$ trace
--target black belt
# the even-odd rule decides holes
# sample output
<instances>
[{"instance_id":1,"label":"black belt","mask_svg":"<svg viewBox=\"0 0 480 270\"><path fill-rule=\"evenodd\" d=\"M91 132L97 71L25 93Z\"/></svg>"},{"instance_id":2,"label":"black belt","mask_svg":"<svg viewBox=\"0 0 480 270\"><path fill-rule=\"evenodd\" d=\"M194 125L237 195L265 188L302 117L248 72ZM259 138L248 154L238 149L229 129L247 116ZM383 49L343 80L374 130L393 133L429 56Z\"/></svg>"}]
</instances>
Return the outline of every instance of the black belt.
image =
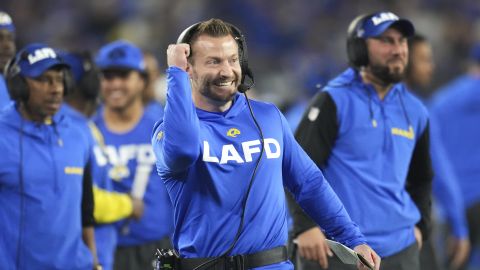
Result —
<instances>
[{"instance_id":1,"label":"black belt","mask_svg":"<svg viewBox=\"0 0 480 270\"><path fill-rule=\"evenodd\" d=\"M238 270L249 269L268 265L283 262L288 260L287 249L285 246L280 246L275 248L246 255L238 255L218 258L217 263L211 263L206 267L200 269L217 270ZM215 258L182 258L179 260L180 270L191 270Z\"/></svg>"}]
</instances>

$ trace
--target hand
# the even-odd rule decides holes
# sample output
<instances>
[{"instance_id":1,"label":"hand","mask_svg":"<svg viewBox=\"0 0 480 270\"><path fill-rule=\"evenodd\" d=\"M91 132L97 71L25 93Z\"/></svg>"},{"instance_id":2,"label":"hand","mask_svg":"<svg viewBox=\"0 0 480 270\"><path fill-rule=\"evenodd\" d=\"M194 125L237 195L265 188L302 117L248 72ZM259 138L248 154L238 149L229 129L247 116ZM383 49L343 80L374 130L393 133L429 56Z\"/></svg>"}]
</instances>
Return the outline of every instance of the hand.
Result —
<instances>
[{"instance_id":1,"label":"hand","mask_svg":"<svg viewBox=\"0 0 480 270\"><path fill-rule=\"evenodd\" d=\"M422 234L420 230L416 225L414 228L414 233L415 237L418 247L418 248L420 251L423 245L423 241Z\"/></svg>"},{"instance_id":2,"label":"hand","mask_svg":"<svg viewBox=\"0 0 480 270\"><path fill-rule=\"evenodd\" d=\"M380 268L381 259L376 252L371 249L368 245L364 244L355 247L354 250L355 251L361 255L372 265L373 265L375 270L379 270ZM359 262L358 269L361 270L368 269L367 267L360 263Z\"/></svg>"},{"instance_id":3,"label":"hand","mask_svg":"<svg viewBox=\"0 0 480 270\"><path fill-rule=\"evenodd\" d=\"M464 264L468 257L470 253L470 243L468 239L461 239L451 236L450 236L447 241L447 252L448 256L450 259L450 268L453 269L460 269L460 267Z\"/></svg>"},{"instance_id":4,"label":"hand","mask_svg":"<svg viewBox=\"0 0 480 270\"><path fill-rule=\"evenodd\" d=\"M94 264L93 270L103 270L103 268L100 264L96 263L97 264Z\"/></svg>"},{"instance_id":5,"label":"hand","mask_svg":"<svg viewBox=\"0 0 480 270\"><path fill-rule=\"evenodd\" d=\"M138 220L143 216L144 210L144 203L142 199L132 198L131 197L133 209L131 216L133 218L137 220Z\"/></svg>"},{"instance_id":6,"label":"hand","mask_svg":"<svg viewBox=\"0 0 480 270\"><path fill-rule=\"evenodd\" d=\"M332 258L333 254L325 240L326 239L324 235L318 227L314 227L302 233L295 239L293 241L297 246L301 257L303 257L309 260L313 260L317 261L323 269L328 269L328 260L327 255Z\"/></svg>"},{"instance_id":7,"label":"hand","mask_svg":"<svg viewBox=\"0 0 480 270\"><path fill-rule=\"evenodd\" d=\"M185 71L187 70L188 64L187 58L190 54L190 47L189 45L185 43L180 43L182 44L171 44L168 46L167 53L167 62L169 67L175 66L184 70Z\"/></svg>"}]
</instances>

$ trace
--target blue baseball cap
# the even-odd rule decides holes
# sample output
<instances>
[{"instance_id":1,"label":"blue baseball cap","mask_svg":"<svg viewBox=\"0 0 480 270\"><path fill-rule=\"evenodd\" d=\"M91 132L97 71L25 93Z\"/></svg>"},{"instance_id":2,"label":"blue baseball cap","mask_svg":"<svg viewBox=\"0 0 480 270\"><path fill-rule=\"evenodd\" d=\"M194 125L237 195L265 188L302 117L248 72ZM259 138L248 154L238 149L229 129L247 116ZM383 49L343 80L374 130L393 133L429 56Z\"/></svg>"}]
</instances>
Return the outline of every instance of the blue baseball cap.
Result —
<instances>
[{"instance_id":1,"label":"blue baseball cap","mask_svg":"<svg viewBox=\"0 0 480 270\"><path fill-rule=\"evenodd\" d=\"M409 20L401 18L394 14L395 13L384 11L386 12L379 12L369 15L364 19L362 24L357 30L356 36L360 38L367 38L378 37L391 27L396 27L406 37L410 37L414 35L415 31L413 24Z\"/></svg>"},{"instance_id":2,"label":"blue baseball cap","mask_svg":"<svg viewBox=\"0 0 480 270\"><path fill-rule=\"evenodd\" d=\"M0 11L0 29L5 29L9 31L10 32L15 32L15 27L11 18L6 12Z\"/></svg>"},{"instance_id":3,"label":"blue baseball cap","mask_svg":"<svg viewBox=\"0 0 480 270\"><path fill-rule=\"evenodd\" d=\"M55 67L59 67L70 68L59 56L58 58L56 51L50 47L44 44L38 43L34 43L28 45L22 49L17 53L16 59L19 59L17 65L20 69L19 73L24 77L35 78L40 76L46 71Z\"/></svg>"},{"instance_id":4,"label":"blue baseball cap","mask_svg":"<svg viewBox=\"0 0 480 270\"><path fill-rule=\"evenodd\" d=\"M119 40L108 44L102 47L99 51L95 61L97 65L101 70L110 69L115 69L119 68L124 69L129 69L138 71L141 73L146 73L145 66L144 57L142 51L137 47L131 43L123 40Z\"/></svg>"}]
</instances>

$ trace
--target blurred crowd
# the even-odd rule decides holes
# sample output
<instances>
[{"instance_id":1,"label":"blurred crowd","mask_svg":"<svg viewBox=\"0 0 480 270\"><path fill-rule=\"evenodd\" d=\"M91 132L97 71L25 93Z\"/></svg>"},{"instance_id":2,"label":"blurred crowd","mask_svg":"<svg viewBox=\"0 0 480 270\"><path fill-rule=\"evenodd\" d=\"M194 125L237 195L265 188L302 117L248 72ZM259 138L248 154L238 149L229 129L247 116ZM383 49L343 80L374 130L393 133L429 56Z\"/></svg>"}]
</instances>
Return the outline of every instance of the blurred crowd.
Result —
<instances>
[{"instance_id":1,"label":"blurred crowd","mask_svg":"<svg viewBox=\"0 0 480 270\"><path fill-rule=\"evenodd\" d=\"M328 82L348 66L346 51L347 24L357 15L382 10L390 10L412 21L417 31L432 50L434 65L429 72L432 76L425 85L407 80L407 85L412 89L424 91L415 94L426 99L432 96L432 92L466 72L472 57L480 64L480 46L471 51L472 46L480 41L480 1L468 0L382 0L361 1L345 0L298 0L294 1L252 0L233 0L229 1L209 0L185 1L125 0L81 1L55 0L1 0L0 9L10 14L15 25L15 41L18 50L31 42L40 42L67 51L90 51L94 56L104 44L117 40L126 40L132 42L122 46L137 46L141 51L135 59L147 66L138 70L147 90L137 101L139 107L148 105L155 99L164 105L166 86L164 71L167 67L166 52L168 44L175 43L180 32L191 24L211 18L220 18L237 26L247 37L249 64L255 75L254 98L274 103L285 113L294 130L307 106L307 102ZM105 65L102 69L104 79L127 78L126 73L115 65ZM441 123L454 123L459 125L464 123L450 117L454 112L442 116L445 107L432 107ZM436 104L444 105L448 103L450 96L443 95ZM476 267L480 260L479 249L474 249L476 257L472 257ZM480 66L476 67L474 79L478 80ZM141 143L149 145L150 137L146 136ZM85 115L89 117L96 111L96 106ZM439 219L450 214L439 211ZM151 127L155 121L148 119L146 126ZM105 134L109 134L106 123L104 130L99 131ZM455 153L456 145L452 145L449 153ZM456 137L449 141L462 141L461 137ZM154 83L145 78L158 78ZM448 246L444 242L432 246ZM143 203L138 211L143 215ZM460 238L467 238L467 231ZM445 131L449 128L439 124ZM94 96L94 106L98 105ZM164 111L160 105L157 110ZM289 116L297 117L293 121ZM469 197L463 192L462 197Z\"/></svg>"},{"instance_id":2,"label":"blurred crowd","mask_svg":"<svg viewBox=\"0 0 480 270\"><path fill-rule=\"evenodd\" d=\"M480 38L480 2L472 0L451 1L447 0L381 0L363 1L341 0L311 0L279 1L237 0L229 1L209 0L187 1L124 0L86 1L51 0L2 0L1 8L11 14L17 27L17 43L19 48L32 41L47 42L52 46L69 49L86 49L95 50L107 42L121 38L129 40L158 57L162 71L166 68L165 52L168 44L174 42L181 30L200 20L219 17L238 26L247 36L251 66L256 74L256 88L261 99L270 101L285 109L300 96L314 92L329 79L346 67L345 43L347 24L355 15L381 10L391 10L411 20L416 26L418 33L422 33L432 42L437 68L433 88L443 84L463 71L471 44Z\"/></svg>"}]
</instances>

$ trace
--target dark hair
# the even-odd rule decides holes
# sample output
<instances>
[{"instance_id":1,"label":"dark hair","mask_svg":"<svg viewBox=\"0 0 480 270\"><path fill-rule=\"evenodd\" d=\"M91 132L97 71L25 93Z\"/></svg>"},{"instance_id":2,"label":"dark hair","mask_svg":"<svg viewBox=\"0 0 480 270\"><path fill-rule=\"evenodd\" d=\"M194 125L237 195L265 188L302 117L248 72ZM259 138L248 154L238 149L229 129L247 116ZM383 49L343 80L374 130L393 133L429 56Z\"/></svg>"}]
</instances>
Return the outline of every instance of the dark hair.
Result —
<instances>
[{"instance_id":1,"label":"dark hair","mask_svg":"<svg viewBox=\"0 0 480 270\"><path fill-rule=\"evenodd\" d=\"M413 52L415 47L420 44L427 44L428 46L429 42L428 39L424 36L420 34L416 34L409 38L408 39L408 51L409 49L408 58L408 64L406 68L405 75L405 80L406 84L410 87L418 94L427 96L430 93L426 92L430 89L426 89L426 86L419 85L415 80L415 78L413 72L413 65L414 61L412 52Z\"/></svg>"},{"instance_id":2,"label":"dark hair","mask_svg":"<svg viewBox=\"0 0 480 270\"><path fill-rule=\"evenodd\" d=\"M408 51L409 49L408 57L409 59L406 71L406 76L407 80L411 77L412 67L411 69L412 57L413 57L412 52L414 48L417 44L424 43L428 42L427 38L424 36L420 34L416 34L409 38L408 39Z\"/></svg>"},{"instance_id":3,"label":"dark hair","mask_svg":"<svg viewBox=\"0 0 480 270\"><path fill-rule=\"evenodd\" d=\"M196 28L194 32L190 38L189 39L189 44L192 45L200 35L207 35L213 37L221 37L230 35L230 36L234 37L234 35L231 29L231 26L220 19L210 19L210 20L202 22Z\"/></svg>"},{"instance_id":4,"label":"dark hair","mask_svg":"<svg viewBox=\"0 0 480 270\"><path fill-rule=\"evenodd\" d=\"M417 45L419 43L423 43L428 41L426 37L420 34L416 34L409 38L408 39L408 46L410 52L416 44Z\"/></svg>"}]
</instances>

